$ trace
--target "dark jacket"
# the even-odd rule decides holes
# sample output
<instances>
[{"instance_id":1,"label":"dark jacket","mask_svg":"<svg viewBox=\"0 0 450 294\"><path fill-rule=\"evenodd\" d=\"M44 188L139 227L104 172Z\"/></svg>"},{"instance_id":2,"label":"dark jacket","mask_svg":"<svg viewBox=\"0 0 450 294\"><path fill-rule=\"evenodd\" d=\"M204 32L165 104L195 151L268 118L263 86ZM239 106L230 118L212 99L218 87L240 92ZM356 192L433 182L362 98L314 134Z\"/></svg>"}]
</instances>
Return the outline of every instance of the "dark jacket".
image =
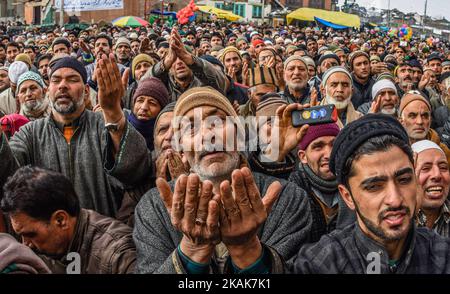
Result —
<instances>
[{"instance_id":1,"label":"dark jacket","mask_svg":"<svg viewBox=\"0 0 450 294\"><path fill-rule=\"evenodd\" d=\"M177 101L178 97L187 90L194 87L210 86L225 95L228 86L228 79L224 72L216 68L206 60L193 56L194 62L190 67L194 76L192 81L186 89L181 89L171 74L169 74L169 69L163 69L163 60L157 63L140 79L144 79L149 76L153 76L160 79L166 86L171 96L171 101Z\"/></svg>"},{"instance_id":2,"label":"dark jacket","mask_svg":"<svg viewBox=\"0 0 450 294\"><path fill-rule=\"evenodd\" d=\"M112 218L103 216L91 210L82 209L78 217L74 235L66 255L56 261L48 258L43 258L46 263L54 273L65 273L65 267L73 261L67 254L75 252L80 255L81 274L122 274L133 273L135 267L136 257L136 251L132 236L132 229L128 226Z\"/></svg>"},{"instance_id":3,"label":"dark jacket","mask_svg":"<svg viewBox=\"0 0 450 294\"><path fill-rule=\"evenodd\" d=\"M286 157L284 162L278 163L280 162L264 162L260 160L259 156L259 152L250 152L247 159L250 167L252 171L283 179L287 180L292 172L294 171L296 164L296 160L292 153L288 153Z\"/></svg>"},{"instance_id":4,"label":"dark jacket","mask_svg":"<svg viewBox=\"0 0 450 294\"><path fill-rule=\"evenodd\" d=\"M91 209L108 216L115 216L122 200L114 191L117 180L127 186L137 186L149 178L151 174L151 165L144 138L127 122L116 158L112 156L112 141L106 128L102 114L85 110L78 120L78 125L68 145L63 134L51 116L28 123L15 133L8 143L4 134L1 134L0 143L0 180L5 180L8 175L12 175L17 168L29 164L57 171L68 177L73 184L82 208Z\"/></svg>"},{"instance_id":5,"label":"dark jacket","mask_svg":"<svg viewBox=\"0 0 450 294\"><path fill-rule=\"evenodd\" d=\"M310 103L310 90L311 92L310 86L308 83L303 94L299 99L295 98L290 92L288 86L285 87L285 90L278 93L288 104L297 103L301 104L305 104Z\"/></svg>"},{"instance_id":6,"label":"dark jacket","mask_svg":"<svg viewBox=\"0 0 450 294\"><path fill-rule=\"evenodd\" d=\"M318 243L305 245L299 252L295 259L291 260L288 264L290 271L297 274L365 274L373 268L371 263L373 262L375 253L380 257L380 273L385 274L393 273L402 274L450 274L450 239L444 238L440 236L436 233L426 228L417 228L413 226L405 243L406 247L400 262L397 266L389 266L389 257L384 247L370 238L362 232L358 224L353 224L340 231L336 231L322 237Z\"/></svg>"},{"instance_id":7,"label":"dark jacket","mask_svg":"<svg viewBox=\"0 0 450 294\"><path fill-rule=\"evenodd\" d=\"M181 241L183 234L175 230L171 222L169 214L160 197L158 190L154 187L144 195L136 208L135 217L135 225L133 235L137 250L137 273L186 273L178 256L177 247ZM283 180L279 180L283 188L279 198L274 204L268 218L258 232L258 236L262 243L274 249L280 254L281 258L270 249L273 264L279 264L282 258L287 260L295 255L303 244L308 242L312 222L309 204L304 191L294 184ZM278 179L254 172L253 175L261 195L264 196L269 185L274 181ZM217 259L227 259L226 250L217 250L220 246L216 246L216 254L211 266L210 272L224 272L218 265ZM174 181L169 183L173 189Z\"/></svg>"},{"instance_id":8,"label":"dark jacket","mask_svg":"<svg viewBox=\"0 0 450 294\"><path fill-rule=\"evenodd\" d=\"M230 78L230 86L226 94L226 96L231 103L233 104L234 101L237 101L239 105L243 105L246 104L249 99L248 94L248 87L247 87L236 82Z\"/></svg>"},{"instance_id":9,"label":"dark jacket","mask_svg":"<svg viewBox=\"0 0 450 294\"><path fill-rule=\"evenodd\" d=\"M298 168L290 175L289 180L297 185L304 190L305 190L309 200L311 208L311 212L313 220L313 226L311 232L311 241L316 242L324 235L329 233L337 229L341 229L355 222L356 218L355 213L349 209L341 197L339 197L337 217L335 217L327 224L324 214L318 199L314 196L315 194L312 188L311 181L303 170Z\"/></svg>"},{"instance_id":10,"label":"dark jacket","mask_svg":"<svg viewBox=\"0 0 450 294\"><path fill-rule=\"evenodd\" d=\"M357 108L364 103L372 101L372 88L375 81L373 78L369 77L369 79L366 84L360 84L355 78L353 74L352 73L353 83L353 92L351 100L353 105L355 109L359 109Z\"/></svg>"}]
</instances>

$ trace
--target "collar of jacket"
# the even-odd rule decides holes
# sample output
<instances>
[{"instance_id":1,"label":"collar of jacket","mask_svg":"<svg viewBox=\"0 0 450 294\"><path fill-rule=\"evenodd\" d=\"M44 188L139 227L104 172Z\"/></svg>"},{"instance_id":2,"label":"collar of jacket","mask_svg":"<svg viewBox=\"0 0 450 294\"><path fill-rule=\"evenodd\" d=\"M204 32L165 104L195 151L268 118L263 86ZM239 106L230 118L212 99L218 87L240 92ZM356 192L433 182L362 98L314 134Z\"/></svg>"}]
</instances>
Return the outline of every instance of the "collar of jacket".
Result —
<instances>
[{"instance_id":1,"label":"collar of jacket","mask_svg":"<svg viewBox=\"0 0 450 294\"><path fill-rule=\"evenodd\" d=\"M52 113L47 117L45 118L49 124L55 127L56 127L62 131L63 131L65 126L69 126L58 122L53 118L53 114ZM86 116L87 116L87 110L84 110L78 118L73 121L70 125L76 128L83 124L84 121Z\"/></svg>"},{"instance_id":2,"label":"collar of jacket","mask_svg":"<svg viewBox=\"0 0 450 294\"><path fill-rule=\"evenodd\" d=\"M289 88L287 85L285 86L284 95L288 97L294 101L297 101L297 103L301 103L302 101L310 95L310 86L307 82L306 85L305 89L302 94L300 98L298 99L296 98L290 93Z\"/></svg>"},{"instance_id":3,"label":"collar of jacket","mask_svg":"<svg viewBox=\"0 0 450 294\"><path fill-rule=\"evenodd\" d=\"M66 265L71 261L66 258L68 254L72 252L76 252L81 253L82 248L81 248L87 229L89 221L89 217L87 212L83 209L81 208L79 214L77 218L73 236L69 246L66 253L63 257L58 260L61 262Z\"/></svg>"},{"instance_id":4,"label":"collar of jacket","mask_svg":"<svg viewBox=\"0 0 450 294\"><path fill-rule=\"evenodd\" d=\"M356 247L360 254L364 264L366 265L366 269L369 271L370 263L374 261L374 255L378 255L380 262L380 273L405 273L411 261L412 256L414 251L416 238L416 228L413 220L409 233L406 240L404 246L403 252L399 260L400 262L394 272L392 272L389 266L389 256L384 246L366 235L361 229L358 223L355 223L354 236Z\"/></svg>"},{"instance_id":5,"label":"collar of jacket","mask_svg":"<svg viewBox=\"0 0 450 294\"><path fill-rule=\"evenodd\" d=\"M438 217L433 225L433 226L438 223L442 218L447 225L450 221L450 200L446 199L444 203L443 204L442 208L439 213ZM425 227L426 225L427 219L425 214L422 209L420 209L417 215L417 221L419 226L421 226Z\"/></svg>"}]
</instances>

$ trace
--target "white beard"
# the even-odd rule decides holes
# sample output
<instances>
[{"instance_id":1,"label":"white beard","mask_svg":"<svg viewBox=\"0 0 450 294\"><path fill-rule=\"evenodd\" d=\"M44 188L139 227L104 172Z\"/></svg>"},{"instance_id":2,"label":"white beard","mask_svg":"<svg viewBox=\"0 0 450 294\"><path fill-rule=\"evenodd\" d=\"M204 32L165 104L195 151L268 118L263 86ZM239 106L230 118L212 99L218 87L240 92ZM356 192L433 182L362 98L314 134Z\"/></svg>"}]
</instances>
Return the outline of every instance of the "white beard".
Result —
<instances>
[{"instance_id":1,"label":"white beard","mask_svg":"<svg viewBox=\"0 0 450 294\"><path fill-rule=\"evenodd\" d=\"M391 108L393 109L381 109L380 113L381 112L383 114L389 115L393 115L395 114L397 109L395 108Z\"/></svg>"},{"instance_id":2,"label":"white beard","mask_svg":"<svg viewBox=\"0 0 450 294\"><path fill-rule=\"evenodd\" d=\"M348 105L350 101L350 97L346 99L343 101L338 101L334 98L329 95L328 96L328 92L326 95L326 100L327 104L331 104L335 105L336 109L342 110L343 109L347 108Z\"/></svg>"}]
</instances>

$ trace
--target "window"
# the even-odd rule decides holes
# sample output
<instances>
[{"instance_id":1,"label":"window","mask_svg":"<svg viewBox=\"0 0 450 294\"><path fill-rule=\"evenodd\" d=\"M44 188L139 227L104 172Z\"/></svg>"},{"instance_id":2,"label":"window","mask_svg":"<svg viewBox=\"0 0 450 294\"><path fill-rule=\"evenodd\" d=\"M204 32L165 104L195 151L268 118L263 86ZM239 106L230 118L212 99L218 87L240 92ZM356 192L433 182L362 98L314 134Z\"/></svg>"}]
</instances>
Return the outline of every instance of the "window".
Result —
<instances>
[{"instance_id":1,"label":"window","mask_svg":"<svg viewBox=\"0 0 450 294\"><path fill-rule=\"evenodd\" d=\"M252 10L252 17L255 18L261 18L262 16L262 7L260 6L253 5Z\"/></svg>"},{"instance_id":2,"label":"window","mask_svg":"<svg viewBox=\"0 0 450 294\"><path fill-rule=\"evenodd\" d=\"M233 13L242 17L245 17L245 4L235 4L234 6Z\"/></svg>"},{"instance_id":3,"label":"window","mask_svg":"<svg viewBox=\"0 0 450 294\"><path fill-rule=\"evenodd\" d=\"M216 1L215 6L216 7L214 8L223 9L223 3L217 3Z\"/></svg>"}]
</instances>

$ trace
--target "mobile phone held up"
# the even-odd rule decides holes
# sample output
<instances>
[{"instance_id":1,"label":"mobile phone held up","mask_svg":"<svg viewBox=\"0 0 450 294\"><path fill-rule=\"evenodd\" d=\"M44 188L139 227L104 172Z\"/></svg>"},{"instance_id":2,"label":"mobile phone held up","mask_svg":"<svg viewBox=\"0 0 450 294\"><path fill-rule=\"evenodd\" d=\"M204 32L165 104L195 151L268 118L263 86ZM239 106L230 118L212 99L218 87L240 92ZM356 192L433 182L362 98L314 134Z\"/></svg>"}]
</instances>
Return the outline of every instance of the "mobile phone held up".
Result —
<instances>
[{"instance_id":1,"label":"mobile phone held up","mask_svg":"<svg viewBox=\"0 0 450 294\"><path fill-rule=\"evenodd\" d=\"M303 109L304 110L294 110L292 113L292 125L295 127L299 127L306 124L311 125L331 123L336 122L338 118L337 110L334 105L325 105L321 106L317 106Z\"/></svg>"}]
</instances>

